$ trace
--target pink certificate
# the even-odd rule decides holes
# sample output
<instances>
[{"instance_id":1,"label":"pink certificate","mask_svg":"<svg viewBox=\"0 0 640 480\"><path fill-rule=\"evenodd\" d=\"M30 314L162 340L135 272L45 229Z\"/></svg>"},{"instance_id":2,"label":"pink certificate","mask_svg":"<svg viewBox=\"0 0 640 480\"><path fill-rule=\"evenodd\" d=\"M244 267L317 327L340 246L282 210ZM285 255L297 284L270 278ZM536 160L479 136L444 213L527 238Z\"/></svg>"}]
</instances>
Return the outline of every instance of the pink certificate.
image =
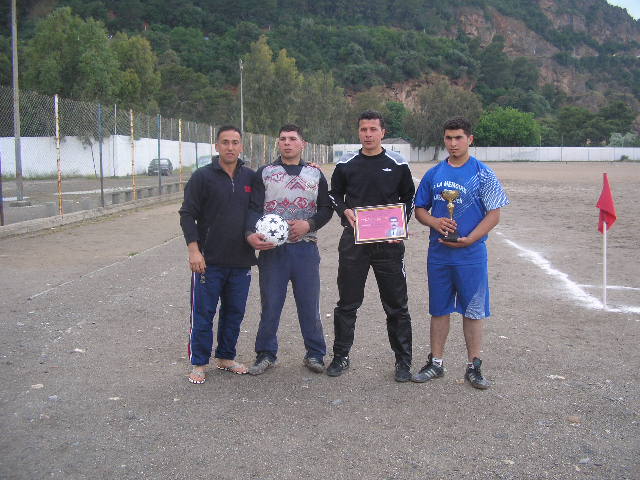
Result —
<instances>
[{"instance_id":1,"label":"pink certificate","mask_svg":"<svg viewBox=\"0 0 640 480\"><path fill-rule=\"evenodd\" d=\"M408 238L405 210L405 203L366 207L358 207L354 208L354 213L356 218L355 229L355 244L363 243L378 242L392 240L403 240Z\"/></svg>"}]
</instances>

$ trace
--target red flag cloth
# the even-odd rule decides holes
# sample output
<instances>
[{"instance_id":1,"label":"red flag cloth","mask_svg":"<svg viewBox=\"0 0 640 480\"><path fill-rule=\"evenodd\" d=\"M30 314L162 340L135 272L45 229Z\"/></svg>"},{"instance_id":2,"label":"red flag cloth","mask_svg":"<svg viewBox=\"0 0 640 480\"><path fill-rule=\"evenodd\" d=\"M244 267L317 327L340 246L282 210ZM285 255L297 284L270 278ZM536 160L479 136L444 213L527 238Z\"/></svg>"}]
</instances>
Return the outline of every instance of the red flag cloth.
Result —
<instances>
[{"instance_id":1,"label":"red flag cloth","mask_svg":"<svg viewBox=\"0 0 640 480\"><path fill-rule=\"evenodd\" d=\"M611 228L615 222L617 218L613 197L609 183L607 173L603 173L603 188L596 206L600 211L598 226L598 231L603 233L604 223L607 223L607 230Z\"/></svg>"}]
</instances>

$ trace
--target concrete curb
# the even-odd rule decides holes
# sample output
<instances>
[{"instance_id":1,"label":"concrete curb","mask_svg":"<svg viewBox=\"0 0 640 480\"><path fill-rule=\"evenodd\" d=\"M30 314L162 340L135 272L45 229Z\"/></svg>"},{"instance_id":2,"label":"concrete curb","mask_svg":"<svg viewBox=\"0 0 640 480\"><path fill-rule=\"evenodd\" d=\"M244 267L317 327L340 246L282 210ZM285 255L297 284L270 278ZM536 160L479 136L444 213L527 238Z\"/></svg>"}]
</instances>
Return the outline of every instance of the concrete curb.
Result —
<instances>
[{"instance_id":1,"label":"concrete curb","mask_svg":"<svg viewBox=\"0 0 640 480\"><path fill-rule=\"evenodd\" d=\"M12 237L63 226L82 222L87 220L120 212L127 211L154 205L160 205L183 199L183 192L175 192L175 193L141 199L124 203L115 204L88 210L70 213L70 214L35 219L11 224L0 227L0 239Z\"/></svg>"}]
</instances>

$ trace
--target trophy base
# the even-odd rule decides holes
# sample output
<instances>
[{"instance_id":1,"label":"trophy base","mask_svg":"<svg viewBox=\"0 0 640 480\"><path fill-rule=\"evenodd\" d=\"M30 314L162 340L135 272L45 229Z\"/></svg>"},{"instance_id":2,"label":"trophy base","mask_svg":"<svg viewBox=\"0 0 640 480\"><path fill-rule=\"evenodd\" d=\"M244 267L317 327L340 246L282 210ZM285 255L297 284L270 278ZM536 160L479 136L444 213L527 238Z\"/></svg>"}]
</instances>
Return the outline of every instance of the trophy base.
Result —
<instances>
[{"instance_id":1,"label":"trophy base","mask_svg":"<svg viewBox=\"0 0 640 480\"><path fill-rule=\"evenodd\" d=\"M459 233L456 231L452 232L448 232L447 235L443 236L442 241L447 242L456 243L460 237Z\"/></svg>"}]
</instances>

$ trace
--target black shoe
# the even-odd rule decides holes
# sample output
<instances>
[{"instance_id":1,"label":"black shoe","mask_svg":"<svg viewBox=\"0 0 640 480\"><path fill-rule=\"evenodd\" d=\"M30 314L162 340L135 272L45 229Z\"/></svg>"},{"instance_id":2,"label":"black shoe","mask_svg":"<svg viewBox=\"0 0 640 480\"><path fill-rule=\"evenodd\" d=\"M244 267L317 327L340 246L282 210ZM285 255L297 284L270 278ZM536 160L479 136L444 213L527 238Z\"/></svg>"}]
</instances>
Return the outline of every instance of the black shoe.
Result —
<instances>
[{"instance_id":1,"label":"black shoe","mask_svg":"<svg viewBox=\"0 0 640 480\"><path fill-rule=\"evenodd\" d=\"M409 366L403 363L397 363L395 367L395 374L394 378L396 382L408 382L412 378Z\"/></svg>"},{"instance_id":2,"label":"black shoe","mask_svg":"<svg viewBox=\"0 0 640 480\"><path fill-rule=\"evenodd\" d=\"M481 372L481 367L482 361L477 357L473 359L473 366L468 366L465 375L465 379L470 382L473 387L480 389L488 389L491 385L489 381L485 379Z\"/></svg>"},{"instance_id":3,"label":"black shoe","mask_svg":"<svg viewBox=\"0 0 640 480\"><path fill-rule=\"evenodd\" d=\"M341 375L345 371L349 368L350 363L348 357L340 356L335 354L331 363L327 369L326 372L328 376L336 377Z\"/></svg>"},{"instance_id":4,"label":"black shoe","mask_svg":"<svg viewBox=\"0 0 640 480\"><path fill-rule=\"evenodd\" d=\"M433 363L432 358L432 354L429 354L427 363L418 373L414 374L411 378L412 381L418 383L423 383L435 378L443 377L445 372L444 367Z\"/></svg>"},{"instance_id":5,"label":"black shoe","mask_svg":"<svg viewBox=\"0 0 640 480\"><path fill-rule=\"evenodd\" d=\"M314 357L306 357L303 361L303 365L307 367L311 371L315 373L321 373L325 370L325 366L322 360Z\"/></svg>"},{"instance_id":6,"label":"black shoe","mask_svg":"<svg viewBox=\"0 0 640 480\"><path fill-rule=\"evenodd\" d=\"M265 372L266 370L274 367L276 362L275 358L268 354L263 353L259 353L254 364L248 370L249 375L259 375Z\"/></svg>"}]
</instances>

